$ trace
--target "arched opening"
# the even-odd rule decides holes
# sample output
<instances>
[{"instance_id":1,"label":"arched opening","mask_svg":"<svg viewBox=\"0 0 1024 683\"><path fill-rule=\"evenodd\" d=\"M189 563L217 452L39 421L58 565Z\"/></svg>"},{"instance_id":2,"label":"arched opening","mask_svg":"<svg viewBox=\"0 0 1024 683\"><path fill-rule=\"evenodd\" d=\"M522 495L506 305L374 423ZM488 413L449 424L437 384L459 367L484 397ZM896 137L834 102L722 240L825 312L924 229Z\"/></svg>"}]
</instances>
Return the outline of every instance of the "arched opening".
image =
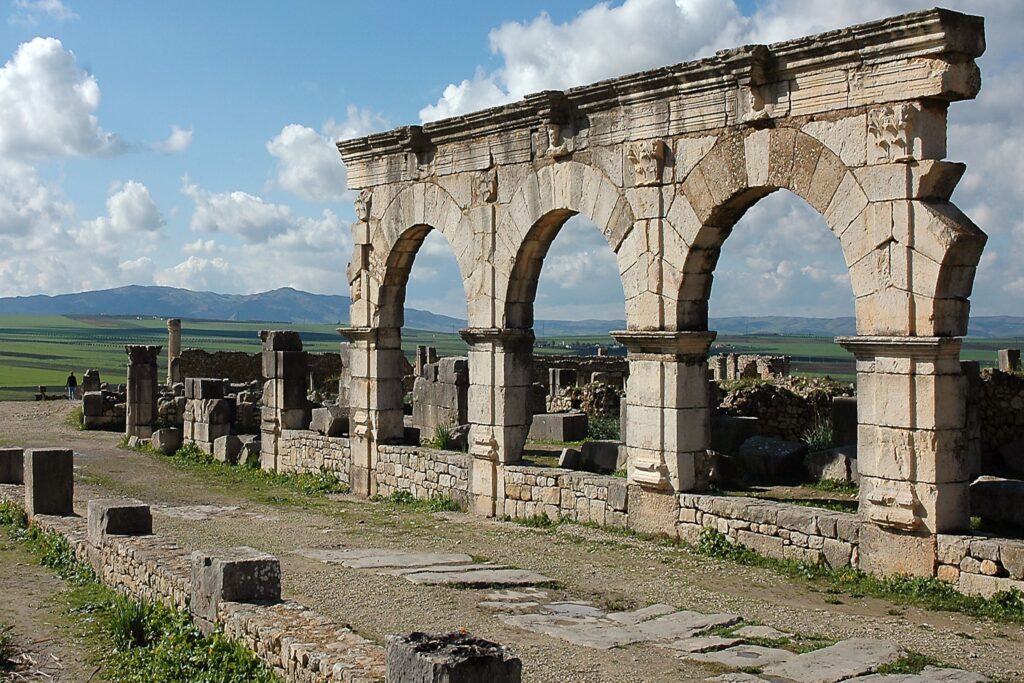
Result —
<instances>
[{"instance_id":1,"label":"arched opening","mask_svg":"<svg viewBox=\"0 0 1024 683\"><path fill-rule=\"evenodd\" d=\"M407 229L394 244L388 257L380 290L380 317L382 329L377 334L389 336L389 345L398 350L397 359L400 366L403 441L415 443L426 442L442 447L463 450L467 447L469 374L465 343L457 336L467 310L461 273L451 245L440 230L421 224ZM449 438L440 444L439 434L446 434Z\"/></svg>"},{"instance_id":2,"label":"arched opening","mask_svg":"<svg viewBox=\"0 0 1024 683\"><path fill-rule=\"evenodd\" d=\"M589 217L568 209L551 209L532 225L521 245L511 273L505 307L506 327L532 331L535 338L528 357L532 386L514 399L524 404L514 411L525 414L527 421L523 455L529 463L611 473L618 469L617 446L613 443L595 445L595 441L618 442L620 411L628 369L624 348L610 337L609 330L625 328L624 290L615 254L606 236ZM559 457L566 448L568 457Z\"/></svg>"},{"instance_id":3,"label":"arched opening","mask_svg":"<svg viewBox=\"0 0 1024 683\"><path fill-rule=\"evenodd\" d=\"M856 335L854 297L841 245L820 213L794 192L759 188L732 199L712 219L724 227L710 246L714 280L710 269L700 275L706 283L700 288L708 298L708 327L718 333L709 355L709 378L717 385L717 401L711 417L711 450L720 456L719 486L744 489L755 495L784 500L798 499L837 509L857 510L857 414L854 390L856 366L850 354L834 342L835 336Z\"/></svg>"}]
</instances>

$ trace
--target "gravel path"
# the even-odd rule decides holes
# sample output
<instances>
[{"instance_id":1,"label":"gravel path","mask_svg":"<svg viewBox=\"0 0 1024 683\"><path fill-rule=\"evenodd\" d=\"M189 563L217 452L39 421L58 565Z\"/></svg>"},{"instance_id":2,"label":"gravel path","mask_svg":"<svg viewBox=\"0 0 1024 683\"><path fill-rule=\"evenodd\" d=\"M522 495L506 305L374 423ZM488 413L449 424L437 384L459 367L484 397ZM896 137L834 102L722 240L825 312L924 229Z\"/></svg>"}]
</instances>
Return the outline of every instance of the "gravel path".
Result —
<instances>
[{"instance_id":1,"label":"gravel path","mask_svg":"<svg viewBox=\"0 0 1024 683\"><path fill-rule=\"evenodd\" d=\"M458 513L430 514L352 498L310 499L273 487L248 488L221 476L182 469L162 458L116 449L117 434L75 432L64 423L69 403L0 403L0 441L27 446L63 445L79 452L76 503L83 513L87 498L116 494L133 496L162 507L154 513L155 530L188 547L250 545L278 555L282 561L285 594L353 626L359 633L380 643L388 633L413 630L437 631L461 628L512 647L524 660L525 681L612 683L704 680L712 671L653 645L643 644L607 651L594 651L511 627L476 605L488 591L415 585L401 578L327 564L296 554L300 549L391 548L424 552L465 553L475 558L541 572L564 585L557 596L591 601L613 611L660 603L702 612L737 612L750 620L802 635L818 635L835 640L856 637L887 639L952 665L1012 680L1024 680L1024 627L990 623L958 614L934 612L898 606L883 600L826 595L792 583L768 570L744 567L600 530L570 524L544 531Z\"/></svg>"}]
</instances>

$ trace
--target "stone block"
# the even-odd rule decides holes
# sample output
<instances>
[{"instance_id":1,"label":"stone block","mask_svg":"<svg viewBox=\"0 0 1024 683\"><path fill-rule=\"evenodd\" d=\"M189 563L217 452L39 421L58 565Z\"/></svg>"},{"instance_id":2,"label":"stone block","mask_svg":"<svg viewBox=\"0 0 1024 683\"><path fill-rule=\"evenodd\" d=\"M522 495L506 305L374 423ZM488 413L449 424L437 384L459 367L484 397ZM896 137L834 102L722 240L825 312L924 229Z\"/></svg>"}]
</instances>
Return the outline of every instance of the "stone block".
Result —
<instances>
[{"instance_id":1,"label":"stone block","mask_svg":"<svg viewBox=\"0 0 1024 683\"><path fill-rule=\"evenodd\" d=\"M445 357L438 360L438 381L445 384L458 385L468 385L469 381L468 359L465 357Z\"/></svg>"},{"instance_id":2,"label":"stone block","mask_svg":"<svg viewBox=\"0 0 1024 683\"><path fill-rule=\"evenodd\" d=\"M242 444L239 452L237 464L243 467L247 467L252 466L252 463L259 463L260 461L262 442L249 434L249 440L242 436Z\"/></svg>"},{"instance_id":3,"label":"stone block","mask_svg":"<svg viewBox=\"0 0 1024 683\"><path fill-rule=\"evenodd\" d=\"M0 483L7 484L20 484L24 483L24 451L20 448L0 448Z\"/></svg>"},{"instance_id":4,"label":"stone block","mask_svg":"<svg viewBox=\"0 0 1024 683\"><path fill-rule=\"evenodd\" d=\"M730 455L737 455L741 446L745 441L758 434L758 417L718 415L711 418L711 450Z\"/></svg>"},{"instance_id":5,"label":"stone block","mask_svg":"<svg viewBox=\"0 0 1024 683\"><path fill-rule=\"evenodd\" d=\"M208 625L216 622L218 608L221 601L249 603L272 603L280 601L281 587L281 573L279 560L273 556L249 547L193 551L191 558L191 597L190 608L194 615Z\"/></svg>"},{"instance_id":6,"label":"stone block","mask_svg":"<svg viewBox=\"0 0 1024 683\"><path fill-rule=\"evenodd\" d=\"M998 367L1001 371L1008 372L1015 372L1021 370L1021 349L1001 349L997 351L998 359Z\"/></svg>"},{"instance_id":7,"label":"stone block","mask_svg":"<svg viewBox=\"0 0 1024 683\"><path fill-rule=\"evenodd\" d=\"M237 436L229 434L216 438L213 442L213 458L218 461L229 464L237 464L239 456L242 446L241 442Z\"/></svg>"},{"instance_id":8,"label":"stone block","mask_svg":"<svg viewBox=\"0 0 1024 683\"><path fill-rule=\"evenodd\" d=\"M386 679L394 683L505 683L520 683L522 679L522 665L520 660L499 644L477 638L461 632L437 635L415 632L407 634L388 636L386 648Z\"/></svg>"},{"instance_id":9,"label":"stone block","mask_svg":"<svg viewBox=\"0 0 1024 683\"><path fill-rule=\"evenodd\" d=\"M185 397L188 399L216 399L223 398L224 394L224 384L222 379L206 378L187 378L185 382Z\"/></svg>"},{"instance_id":10,"label":"stone block","mask_svg":"<svg viewBox=\"0 0 1024 683\"><path fill-rule=\"evenodd\" d=\"M626 479L619 481L611 482L608 484L607 505L611 510L618 512L626 512L628 509L628 487Z\"/></svg>"},{"instance_id":11,"label":"stone block","mask_svg":"<svg viewBox=\"0 0 1024 683\"><path fill-rule=\"evenodd\" d=\"M308 362L308 357L306 353L299 351L264 351L261 356L261 369L263 377L268 380L281 379L290 379L300 381L305 385Z\"/></svg>"},{"instance_id":12,"label":"stone block","mask_svg":"<svg viewBox=\"0 0 1024 683\"><path fill-rule=\"evenodd\" d=\"M223 398L219 399L202 400L197 406L198 412L195 417L197 422L211 424L228 424L232 422L232 416L233 408L232 401Z\"/></svg>"},{"instance_id":13,"label":"stone block","mask_svg":"<svg viewBox=\"0 0 1024 683\"><path fill-rule=\"evenodd\" d=\"M347 432L349 427L348 422L348 409L330 405L329 407L316 408L312 409L310 429L331 437L341 436Z\"/></svg>"},{"instance_id":14,"label":"stone block","mask_svg":"<svg viewBox=\"0 0 1024 683\"><path fill-rule=\"evenodd\" d=\"M138 500L124 499L98 499L88 501L88 540L95 547L101 547L105 535L152 535L152 516L149 506Z\"/></svg>"},{"instance_id":15,"label":"stone block","mask_svg":"<svg viewBox=\"0 0 1024 683\"><path fill-rule=\"evenodd\" d=\"M73 451L69 449L27 449L24 456L25 510L30 517L39 514L62 515L73 515Z\"/></svg>"},{"instance_id":16,"label":"stone block","mask_svg":"<svg viewBox=\"0 0 1024 683\"><path fill-rule=\"evenodd\" d=\"M561 452L558 463L558 468L569 469L578 469L581 464L581 452L574 448L564 448Z\"/></svg>"},{"instance_id":17,"label":"stone block","mask_svg":"<svg viewBox=\"0 0 1024 683\"><path fill-rule=\"evenodd\" d=\"M580 441L587 437L588 429L588 419L586 413L546 413L533 416L528 438L532 440L561 442L572 441Z\"/></svg>"},{"instance_id":18,"label":"stone block","mask_svg":"<svg viewBox=\"0 0 1024 683\"><path fill-rule=\"evenodd\" d=\"M970 486L970 515L980 517L987 522L1024 527L1024 481L1015 479L1005 479L989 476L978 477Z\"/></svg>"},{"instance_id":19,"label":"stone block","mask_svg":"<svg viewBox=\"0 0 1024 683\"><path fill-rule=\"evenodd\" d=\"M193 424L193 439L200 444L210 444L220 437L230 434L232 426L228 423L224 424L210 424L197 422Z\"/></svg>"},{"instance_id":20,"label":"stone block","mask_svg":"<svg viewBox=\"0 0 1024 683\"><path fill-rule=\"evenodd\" d=\"M299 333L295 331L272 330L262 330L259 334L262 344L263 351L302 351L303 348L301 338Z\"/></svg>"},{"instance_id":21,"label":"stone block","mask_svg":"<svg viewBox=\"0 0 1024 683\"><path fill-rule=\"evenodd\" d=\"M836 448L810 453L805 456L804 462L807 472L811 479L820 480L857 481L857 471L856 446L842 446Z\"/></svg>"},{"instance_id":22,"label":"stone block","mask_svg":"<svg viewBox=\"0 0 1024 683\"><path fill-rule=\"evenodd\" d=\"M182 429L174 428L164 428L154 431L151 437L151 444L154 449L165 455L172 455L182 446L183 440L183 433Z\"/></svg>"},{"instance_id":23,"label":"stone block","mask_svg":"<svg viewBox=\"0 0 1024 683\"><path fill-rule=\"evenodd\" d=\"M83 415L88 416L99 416L103 414L105 406L104 395L103 391L88 391L83 394Z\"/></svg>"},{"instance_id":24,"label":"stone block","mask_svg":"<svg viewBox=\"0 0 1024 683\"><path fill-rule=\"evenodd\" d=\"M755 436L744 441L739 450L739 459L743 477L751 481L773 482L797 477L802 474L804 454L808 451L805 444L785 441L769 437Z\"/></svg>"},{"instance_id":25,"label":"stone block","mask_svg":"<svg viewBox=\"0 0 1024 683\"><path fill-rule=\"evenodd\" d=\"M613 473L618 467L619 453L621 444L617 441L588 441L583 444L581 450L581 460L584 469L605 473Z\"/></svg>"}]
</instances>

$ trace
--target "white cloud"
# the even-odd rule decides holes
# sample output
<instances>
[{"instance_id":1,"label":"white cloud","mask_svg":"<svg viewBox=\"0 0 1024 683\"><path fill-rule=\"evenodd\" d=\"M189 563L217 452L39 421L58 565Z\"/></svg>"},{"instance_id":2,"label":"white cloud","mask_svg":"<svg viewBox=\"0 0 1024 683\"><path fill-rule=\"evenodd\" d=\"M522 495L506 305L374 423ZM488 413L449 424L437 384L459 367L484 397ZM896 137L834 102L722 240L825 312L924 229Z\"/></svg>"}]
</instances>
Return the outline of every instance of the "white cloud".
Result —
<instances>
[{"instance_id":1,"label":"white cloud","mask_svg":"<svg viewBox=\"0 0 1024 683\"><path fill-rule=\"evenodd\" d=\"M98 156L118 151L123 148L117 137L101 128L95 115L100 103L100 90L95 78L80 68L73 53L65 49L59 40L52 38L35 38L20 45L12 58L0 70L0 157L8 159L37 160L67 156Z\"/></svg>"},{"instance_id":2,"label":"white cloud","mask_svg":"<svg viewBox=\"0 0 1024 683\"><path fill-rule=\"evenodd\" d=\"M200 239L193 242L187 243L183 245L182 250L185 254L211 254L218 250L219 246L215 240L204 240Z\"/></svg>"},{"instance_id":3,"label":"white cloud","mask_svg":"<svg viewBox=\"0 0 1024 683\"><path fill-rule=\"evenodd\" d=\"M146 186L136 181L128 181L119 187L109 195L107 202L108 215L85 222L74 233L75 239L79 247L98 252L114 252L122 250L129 244L134 244L138 248L153 248L155 240L159 237L165 222Z\"/></svg>"},{"instance_id":4,"label":"white cloud","mask_svg":"<svg viewBox=\"0 0 1024 683\"><path fill-rule=\"evenodd\" d=\"M286 232L294 221L290 207L265 202L262 198L242 191L212 193L198 186L186 178L182 192L195 203L189 226L195 231L209 233L219 232L232 233L251 243L265 242L273 236Z\"/></svg>"},{"instance_id":5,"label":"white cloud","mask_svg":"<svg viewBox=\"0 0 1024 683\"><path fill-rule=\"evenodd\" d=\"M78 19L78 15L67 5L60 0L13 0L12 5L15 11L9 18L9 22L36 25L45 17L60 22Z\"/></svg>"},{"instance_id":6,"label":"white cloud","mask_svg":"<svg viewBox=\"0 0 1024 683\"><path fill-rule=\"evenodd\" d=\"M193 138L193 129L185 129L173 124L171 132L167 139L161 142L152 144L153 149L159 152L167 154L173 154L182 152L188 149L191 145Z\"/></svg>"},{"instance_id":7,"label":"white cloud","mask_svg":"<svg viewBox=\"0 0 1024 683\"><path fill-rule=\"evenodd\" d=\"M227 260L220 257L208 259L190 255L187 259L172 267L161 271L154 278L155 283L162 286L178 287L198 291L236 292L237 282L237 277Z\"/></svg>"},{"instance_id":8,"label":"white cloud","mask_svg":"<svg viewBox=\"0 0 1024 683\"><path fill-rule=\"evenodd\" d=\"M316 202L331 202L352 199L347 191L345 169L334 143L340 140L367 134L387 124L377 113L350 105L345 119L339 122L332 118L325 122L320 132L299 124L290 124L284 127L281 132L266 144L267 151L277 159L276 182L279 187L303 199Z\"/></svg>"}]
</instances>

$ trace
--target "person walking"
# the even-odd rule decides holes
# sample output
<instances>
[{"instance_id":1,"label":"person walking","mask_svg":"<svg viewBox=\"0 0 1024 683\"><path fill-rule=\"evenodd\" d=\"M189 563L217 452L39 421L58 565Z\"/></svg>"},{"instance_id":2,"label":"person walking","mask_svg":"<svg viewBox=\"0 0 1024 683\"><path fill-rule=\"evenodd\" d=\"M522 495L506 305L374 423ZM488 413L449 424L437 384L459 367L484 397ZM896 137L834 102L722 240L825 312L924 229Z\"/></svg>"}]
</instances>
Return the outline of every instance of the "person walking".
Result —
<instances>
[{"instance_id":1,"label":"person walking","mask_svg":"<svg viewBox=\"0 0 1024 683\"><path fill-rule=\"evenodd\" d=\"M73 371L70 371L66 382L67 394L68 400L75 400L76 398L78 382Z\"/></svg>"}]
</instances>

